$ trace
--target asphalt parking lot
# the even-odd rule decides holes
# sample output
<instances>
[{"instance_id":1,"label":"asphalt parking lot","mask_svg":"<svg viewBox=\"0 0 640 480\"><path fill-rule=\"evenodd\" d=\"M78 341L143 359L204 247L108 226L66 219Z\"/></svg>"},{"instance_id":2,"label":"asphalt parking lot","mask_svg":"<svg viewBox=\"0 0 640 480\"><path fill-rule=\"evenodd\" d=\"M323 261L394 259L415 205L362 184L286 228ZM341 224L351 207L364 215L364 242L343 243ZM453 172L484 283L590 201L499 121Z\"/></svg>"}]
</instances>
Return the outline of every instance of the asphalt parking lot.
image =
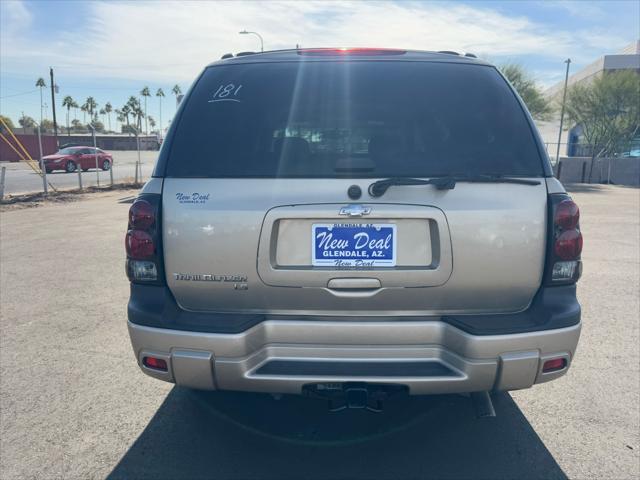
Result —
<instances>
[{"instance_id":1,"label":"asphalt parking lot","mask_svg":"<svg viewBox=\"0 0 640 480\"><path fill-rule=\"evenodd\" d=\"M583 310L583 335L570 373L562 379L526 390L494 396L497 418L476 419L468 399L458 396L399 398L390 402L382 415L355 410L329 415L324 402L287 396L278 401L268 396L217 392L195 393L145 377L135 364L126 329L127 282L124 273L124 237L128 204L121 203L136 192L118 191L99 194L76 201L0 212L0 477L4 479L33 478L319 478L582 478L633 479L640 477L640 302L640 190L609 186L575 186L573 195L582 210L584 276L578 287Z\"/></svg>"},{"instance_id":2,"label":"asphalt parking lot","mask_svg":"<svg viewBox=\"0 0 640 480\"><path fill-rule=\"evenodd\" d=\"M42 192L43 188L42 178L24 162L2 162L1 166L6 167L4 195L12 195L36 192ZM113 157L113 174L114 182L133 181L135 174L135 164L138 158L138 151L108 151ZM62 171L55 171L47 175L47 182L55 188L62 190L77 189L79 185L77 172L69 173ZM99 170L96 176L96 168L81 173L83 187L98 185L98 180L101 186L109 185L110 180L110 172ZM142 170L142 178L145 182L151 175L155 161L158 155L158 151L140 151L140 159Z\"/></svg>"}]
</instances>

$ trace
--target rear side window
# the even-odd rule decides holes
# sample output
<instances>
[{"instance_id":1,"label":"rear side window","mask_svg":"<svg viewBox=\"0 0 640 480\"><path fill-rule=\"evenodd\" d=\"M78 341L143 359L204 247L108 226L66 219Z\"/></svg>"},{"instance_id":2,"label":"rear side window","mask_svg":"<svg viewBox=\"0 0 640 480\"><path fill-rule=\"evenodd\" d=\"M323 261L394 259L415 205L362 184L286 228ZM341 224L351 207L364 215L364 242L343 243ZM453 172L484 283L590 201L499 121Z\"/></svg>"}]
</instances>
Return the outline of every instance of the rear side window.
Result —
<instances>
[{"instance_id":1,"label":"rear side window","mask_svg":"<svg viewBox=\"0 0 640 480\"><path fill-rule=\"evenodd\" d=\"M321 178L346 177L432 176L455 174L498 174L520 176L539 176L543 174L542 163L527 117L507 84L493 67L448 63L408 62L301 62L263 63L214 66L207 69L188 98L173 139L166 174L175 177L317 177Z\"/></svg>"}]
</instances>

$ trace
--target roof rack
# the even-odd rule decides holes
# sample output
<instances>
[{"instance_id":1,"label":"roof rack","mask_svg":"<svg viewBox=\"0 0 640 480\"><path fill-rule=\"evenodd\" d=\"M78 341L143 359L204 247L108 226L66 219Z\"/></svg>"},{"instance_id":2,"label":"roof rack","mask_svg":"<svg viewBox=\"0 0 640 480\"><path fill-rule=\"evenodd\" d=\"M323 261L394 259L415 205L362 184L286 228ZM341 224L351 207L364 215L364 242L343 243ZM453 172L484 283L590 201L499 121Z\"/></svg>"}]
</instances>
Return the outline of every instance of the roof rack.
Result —
<instances>
[{"instance_id":1,"label":"roof rack","mask_svg":"<svg viewBox=\"0 0 640 480\"><path fill-rule=\"evenodd\" d=\"M221 59L224 59L233 58L234 55L231 53L227 53L223 55L222 55Z\"/></svg>"},{"instance_id":2,"label":"roof rack","mask_svg":"<svg viewBox=\"0 0 640 480\"><path fill-rule=\"evenodd\" d=\"M459 56L461 55L457 52L453 51L444 50L442 51L438 51L437 53L453 55Z\"/></svg>"},{"instance_id":3,"label":"roof rack","mask_svg":"<svg viewBox=\"0 0 640 480\"><path fill-rule=\"evenodd\" d=\"M249 51L243 51L245 52L240 52L236 54L236 57L240 57L244 56L255 55L256 53L257 52Z\"/></svg>"},{"instance_id":4,"label":"roof rack","mask_svg":"<svg viewBox=\"0 0 640 480\"><path fill-rule=\"evenodd\" d=\"M474 54L472 53L465 53L465 57L475 58L479 58Z\"/></svg>"}]
</instances>

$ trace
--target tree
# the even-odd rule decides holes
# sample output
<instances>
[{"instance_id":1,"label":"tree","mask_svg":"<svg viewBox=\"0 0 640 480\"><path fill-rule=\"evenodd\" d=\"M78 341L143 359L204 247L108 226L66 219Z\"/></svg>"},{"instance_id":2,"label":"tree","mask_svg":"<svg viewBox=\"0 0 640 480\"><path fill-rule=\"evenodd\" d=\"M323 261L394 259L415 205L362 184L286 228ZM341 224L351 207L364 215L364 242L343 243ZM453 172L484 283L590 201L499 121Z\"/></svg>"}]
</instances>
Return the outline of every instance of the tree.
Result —
<instances>
[{"instance_id":1,"label":"tree","mask_svg":"<svg viewBox=\"0 0 640 480\"><path fill-rule=\"evenodd\" d=\"M91 125L95 130L97 132L104 132L104 124L98 120L93 120L91 123Z\"/></svg>"},{"instance_id":2,"label":"tree","mask_svg":"<svg viewBox=\"0 0 640 480\"><path fill-rule=\"evenodd\" d=\"M43 120L40 125L41 131L41 132L52 131L54 130L54 125L52 121L48 119L43 119Z\"/></svg>"},{"instance_id":3,"label":"tree","mask_svg":"<svg viewBox=\"0 0 640 480\"><path fill-rule=\"evenodd\" d=\"M63 99L62 106L67 108L66 121L68 133L69 136L70 134L70 124L69 126L70 118L70 108L74 108L75 102L72 97L67 95Z\"/></svg>"},{"instance_id":4,"label":"tree","mask_svg":"<svg viewBox=\"0 0 640 480\"><path fill-rule=\"evenodd\" d=\"M126 120L126 129L127 133L131 133L130 125L129 116L131 113L131 107L127 104L126 104L121 108L120 113L121 117L125 122ZM134 98L136 97L131 97Z\"/></svg>"},{"instance_id":5,"label":"tree","mask_svg":"<svg viewBox=\"0 0 640 480\"><path fill-rule=\"evenodd\" d=\"M106 111L103 107L102 109L100 109L99 113L102 117L103 121L106 115ZM102 122L103 124L105 123L103 122Z\"/></svg>"},{"instance_id":6,"label":"tree","mask_svg":"<svg viewBox=\"0 0 640 480\"><path fill-rule=\"evenodd\" d=\"M97 110L98 104L93 97L91 97L91 96L87 98L85 103L87 110L86 110L89 114L90 121L91 121L95 120L94 113L95 113L97 117Z\"/></svg>"},{"instance_id":7,"label":"tree","mask_svg":"<svg viewBox=\"0 0 640 480\"><path fill-rule=\"evenodd\" d=\"M86 123L86 114L88 110L88 104L85 102L84 104L80 106L80 109L83 113L83 123Z\"/></svg>"},{"instance_id":8,"label":"tree","mask_svg":"<svg viewBox=\"0 0 640 480\"><path fill-rule=\"evenodd\" d=\"M31 117L23 114L18 123L23 128L32 128L36 126L36 124L35 120Z\"/></svg>"},{"instance_id":9,"label":"tree","mask_svg":"<svg viewBox=\"0 0 640 480\"><path fill-rule=\"evenodd\" d=\"M139 134L142 129L142 118L144 118L144 113L141 107L140 102L135 96L131 96L125 105L129 107L129 112L132 116L136 123L136 128Z\"/></svg>"},{"instance_id":10,"label":"tree","mask_svg":"<svg viewBox=\"0 0 640 480\"><path fill-rule=\"evenodd\" d=\"M159 98L159 127L160 133L162 136L162 98L165 97L164 90L163 92L162 88L158 88L158 89L155 95Z\"/></svg>"},{"instance_id":11,"label":"tree","mask_svg":"<svg viewBox=\"0 0 640 480\"><path fill-rule=\"evenodd\" d=\"M147 116L148 122L151 127L152 131L153 131L154 127L155 129L156 124L155 120L151 115Z\"/></svg>"},{"instance_id":12,"label":"tree","mask_svg":"<svg viewBox=\"0 0 640 480\"><path fill-rule=\"evenodd\" d=\"M175 95L176 99L176 109L178 105L178 96L182 94L182 91L179 85L177 83L172 89L172 93Z\"/></svg>"},{"instance_id":13,"label":"tree","mask_svg":"<svg viewBox=\"0 0 640 480\"><path fill-rule=\"evenodd\" d=\"M503 74L509 81L516 90L526 105L529 111L534 119L543 121L551 119L554 112L554 109L551 102L545 98L531 76L520 64L507 64L503 65L499 68Z\"/></svg>"},{"instance_id":14,"label":"tree","mask_svg":"<svg viewBox=\"0 0 640 480\"><path fill-rule=\"evenodd\" d=\"M148 134L147 110L147 97L150 97L151 95L150 91L148 86L146 86L141 90L140 94L144 97L144 106L145 126L145 133Z\"/></svg>"},{"instance_id":15,"label":"tree","mask_svg":"<svg viewBox=\"0 0 640 480\"><path fill-rule=\"evenodd\" d=\"M615 72L604 74L596 78L590 83L578 83L568 89L565 109L568 121L581 127L583 137L591 151L591 162L588 179L591 183L595 158L619 153L640 131L640 104L638 100L640 92L640 75L630 70L622 70Z\"/></svg>"},{"instance_id":16,"label":"tree","mask_svg":"<svg viewBox=\"0 0 640 480\"><path fill-rule=\"evenodd\" d=\"M73 127L73 131L77 133L80 132L87 131L78 119L74 119L71 123Z\"/></svg>"},{"instance_id":17,"label":"tree","mask_svg":"<svg viewBox=\"0 0 640 480\"><path fill-rule=\"evenodd\" d=\"M108 124L108 128L110 132L111 130L111 128L110 115L113 110L113 108L110 102L107 102L104 109L107 115Z\"/></svg>"},{"instance_id":18,"label":"tree","mask_svg":"<svg viewBox=\"0 0 640 480\"><path fill-rule=\"evenodd\" d=\"M42 124L43 116L43 90L46 86L45 80L41 77L39 78L38 78L35 84L35 86L39 88L40 92L40 108L41 112L40 119Z\"/></svg>"},{"instance_id":19,"label":"tree","mask_svg":"<svg viewBox=\"0 0 640 480\"><path fill-rule=\"evenodd\" d=\"M0 119L3 121L0 121L0 130L2 130L5 123L8 128L13 130L15 128L13 123L11 119L9 117L2 115L0 115ZM3 123L4 121L4 125Z\"/></svg>"}]
</instances>

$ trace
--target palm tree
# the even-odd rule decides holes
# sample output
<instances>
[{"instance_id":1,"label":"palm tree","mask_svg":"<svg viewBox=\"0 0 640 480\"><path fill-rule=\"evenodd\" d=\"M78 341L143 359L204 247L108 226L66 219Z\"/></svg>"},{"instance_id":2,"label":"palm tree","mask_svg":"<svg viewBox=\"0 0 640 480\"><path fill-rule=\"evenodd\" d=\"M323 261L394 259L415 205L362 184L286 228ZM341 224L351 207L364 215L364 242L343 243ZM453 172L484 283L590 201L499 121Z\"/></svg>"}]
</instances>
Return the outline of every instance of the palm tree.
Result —
<instances>
[{"instance_id":1,"label":"palm tree","mask_svg":"<svg viewBox=\"0 0 640 480\"><path fill-rule=\"evenodd\" d=\"M162 136L162 98L165 97L164 90L163 92L162 88L158 88L158 89L155 95L159 98L159 127L160 133Z\"/></svg>"},{"instance_id":2,"label":"palm tree","mask_svg":"<svg viewBox=\"0 0 640 480\"><path fill-rule=\"evenodd\" d=\"M78 119L77 118L77 111L79 107L79 105L74 99L72 106L72 107L74 110L74 120Z\"/></svg>"},{"instance_id":3,"label":"palm tree","mask_svg":"<svg viewBox=\"0 0 640 480\"><path fill-rule=\"evenodd\" d=\"M142 130L142 119L145 118L144 112L139 103L138 104L138 105L133 111L134 118L136 119L136 123L138 132L139 134Z\"/></svg>"},{"instance_id":4,"label":"palm tree","mask_svg":"<svg viewBox=\"0 0 640 480\"><path fill-rule=\"evenodd\" d=\"M121 117L126 121L127 129L127 133L130 134L131 132L130 127L129 116L132 112L131 107L127 104L126 104L121 108L120 113Z\"/></svg>"},{"instance_id":5,"label":"palm tree","mask_svg":"<svg viewBox=\"0 0 640 480\"><path fill-rule=\"evenodd\" d=\"M150 97L151 95L150 91L148 86L144 86L140 93L144 98L144 105L145 125L145 133L148 134L147 112L147 97Z\"/></svg>"},{"instance_id":6,"label":"palm tree","mask_svg":"<svg viewBox=\"0 0 640 480\"><path fill-rule=\"evenodd\" d=\"M182 91L179 85L177 84L172 88L172 92L176 97L176 109L178 105L178 96L182 94Z\"/></svg>"},{"instance_id":7,"label":"palm tree","mask_svg":"<svg viewBox=\"0 0 640 480\"><path fill-rule=\"evenodd\" d=\"M70 109L73 108L73 107L75 103L72 97L67 95L63 98L62 106L67 108L66 121L67 125L68 135L70 135L70 127L69 123L70 117Z\"/></svg>"},{"instance_id":8,"label":"palm tree","mask_svg":"<svg viewBox=\"0 0 640 480\"><path fill-rule=\"evenodd\" d=\"M120 131L118 129L118 123L122 124L125 120L124 115L123 115L121 110L119 109L115 109L114 111L116 115L116 131Z\"/></svg>"},{"instance_id":9,"label":"palm tree","mask_svg":"<svg viewBox=\"0 0 640 480\"><path fill-rule=\"evenodd\" d=\"M106 110L103 108L101 109L100 109L99 113L102 117L102 120L103 126L105 122L104 122L106 114Z\"/></svg>"},{"instance_id":10,"label":"palm tree","mask_svg":"<svg viewBox=\"0 0 640 480\"><path fill-rule=\"evenodd\" d=\"M84 104L80 106L80 109L83 113L83 124L86 124L86 114L89 108L87 103L85 102Z\"/></svg>"},{"instance_id":11,"label":"palm tree","mask_svg":"<svg viewBox=\"0 0 640 480\"><path fill-rule=\"evenodd\" d=\"M110 132L111 130L110 115L113 109L111 103L109 102L107 102L104 109L107 115L108 123L108 128Z\"/></svg>"},{"instance_id":12,"label":"palm tree","mask_svg":"<svg viewBox=\"0 0 640 480\"><path fill-rule=\"evenodd\" d=\"M92 98L91 96L86 99L87 111L89 113L90 119L91 121L95 120L94 115L97 117L97 110L98 104L93 97Z\"/></svg>"},{"instance_id":13,"label":"palm tree","mask_svg":"<svg viewBox=\"0 0 640 480\"><path fill-rule=\"evenodd\" d=\"M45 80L41 77L37 79L35 86L39 88L40 92L40 106L41 108L40 123L42 123L43 117L43 90L46 86Z\"/></svg>"},{"instance_id":14,"label":"palm tree","mask_svg":"<svg viewBox=\"0 0 640 480\"><path fill-rule=\"evenodd\" d=\"M155 119L151 116L147 116L148 121L150 126L151 126L153 133L153 130L156 125Z\"/></svg>"}]
</instances>

